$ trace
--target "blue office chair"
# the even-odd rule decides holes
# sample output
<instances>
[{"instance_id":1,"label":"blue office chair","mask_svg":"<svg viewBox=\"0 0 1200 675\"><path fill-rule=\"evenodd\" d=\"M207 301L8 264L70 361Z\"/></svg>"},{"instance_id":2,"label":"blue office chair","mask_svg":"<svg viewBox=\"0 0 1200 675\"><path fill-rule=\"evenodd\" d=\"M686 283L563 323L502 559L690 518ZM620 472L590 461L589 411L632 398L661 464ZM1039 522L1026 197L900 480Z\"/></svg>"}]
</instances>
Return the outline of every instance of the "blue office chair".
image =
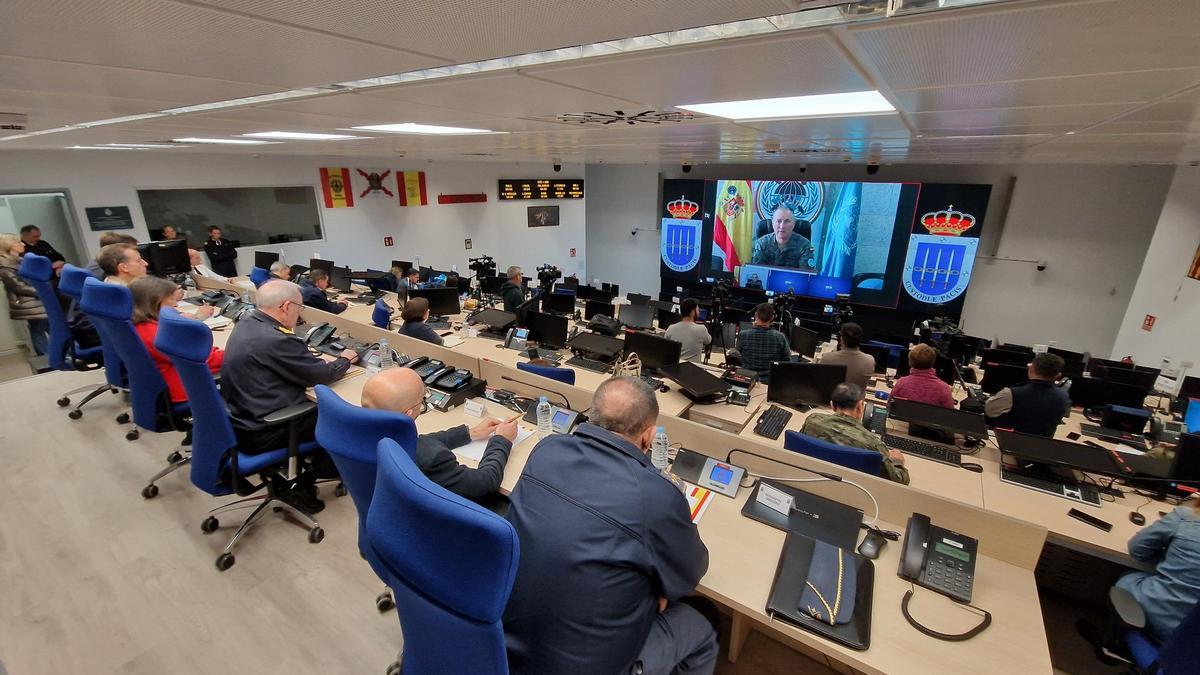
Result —
<instances>
[{"instance_id":1,"label":"blue office chair","mask_svg":"<svg viewBox=\"0 0 1200 675\"><path fill-rule=\"evenodd\" d=\"M883 455L876 451L838 445L788 429L785 433L784 445L785 449L879 477L882 473Z\"/></svg>"},{"instance_id":2,"label":"blue office chair","mask_svg":"<svg viewBox=\"0 0 1200 675\"><path fill-rule=\"evenodd\" d=\"M362 555L381 579L386 577L366 536L366 521L375 488L377 465L377 447L380 440L389 438L397 442L411 457L415 457L417 433L413 419L399 413L363 408L349 403L325 385L318 385L315 389L317 394L318 416L316 431L317 440L333 459L346 490L351 496L359 516L359 548ZM390 592L386 590L376 598L376 607L381 612L393 609L394 601Z\"/></svg>"},{"instance_id":3,"label":"blue office chair","mask_svg":"<svg viewBox=\"0 0 1200 675\"><path fill-rule=\"evenodd\" d=\"M269 271L260 267L252 267L249 274L249 278L256 288L260 286L271 278Z\"/></svg>"},{"instance_id":4,"label":"blue office chair","mask_svg":"<svg viewBox=\"0 0 1200 675\"><path fill-rule=\"evenodd\" d=\"M77 420L83 416L82 407L102 393L118 393L126 387L126 380L123 367L114 349L104 346L101 338L100 355L98 359L104 366L105 384L98 386L89 385L66 392L57 402L60 407L70 406L70 396L91 389L89 393L67 413L70 419ZM58 291L67 296L77 309L81 300L85 279L95 278L89 270L65 263L60 277ZM124 412L116 417L117 424L127 424L130 420L129 414ZM88 354L94 354L95 347L88 349Z\"/></svg>"},{"instance_id":5,"label":"blue office chair","mask_svg":"<svg viewBox=\"0 0 1200 675\"><path fill-rule=\"evenodd\" d=\"M47 355L49 367L55 370L91 370L101 365L102 351L101 347L83 348L75 343L58 295L53 288L54 273L52 263L49 258L30 253L22 257L18 275L34 288L45 309L50 326L50 331ZM69 404L69 399L60 399L59 405L63 407Z\"/></svg>"},{"instance_id":6,"label":"blue office chair","mask_svg":"<svg viewBox=\"0 0 1200 675\"><path fill-rule=\"evenodd\" d=\"M116 351L128 374L132 416L135 427L126 434L127 441L139 438L141 428L157 433L191 432L190 411L187 403L173 403L170 399L168 387L159 370L132 324L132 294L126 286L101 282L93 277L85 281L80 307L100 333L102 342ZM157 496L159 490L155 481L188 464L190 458L182 452L182 446L167 457L167 466L154 475L140 492L146 500Z\"/></svg>"},{"instance_id":7,"label":"blue office chair","mask_svg":"<svg viewBox=\"0 0 1200 675\"><path fill-rule=\"evenodd\" d=\"M373 500L367 518L367 535L385 573L385 581L394 591L404 644L400 668L388 671L412 674L435 673L472 673L478 675L502 675L508 672L502 617L517 571L519 544L514 528L505 519L431 482L425 477L404 449L390 438L378 443L378 472Z\"/></svg>"},{"instance_id":8,"label":"blue office chair","mask_svg":"<svg viewBox=\"0 0 1200 675\"><path fill-rule=\"evenodd\" d=\"M282 509L307 528L309 543L318 543L323 540L324 532L312 516L280 498L294 487L294 482L283 475L282 470L290 458L314 452L320 447L316 441L299 443L294 432L288 446L252 454L239 447L224 401L221 397L207 362L212 346L212 331L202 322L184 317L169 308L160 315L155 347L172 361L188 396L194 423L190 475L191 483L214 497L235 494L243 498L212 510L200 526L205 534L214 533L220 524L216 516L227 511L253 507L258 502L257 508L241 524L215 561L218 571L228 570L236 562L232 551L245 532L267 515ZM315 404L306 402L276 412L266 418L269 423L283 425L297 421L313 410ZM257 475L261 483L253 484L247 478ZM266 495L252 496L265 487Z\"/></svg>"},{"instance_id":9,"label":"blue office chair","mask_svg":"<svg viewBox=\"0 0 1200 675\"><path fill-rule=\"evenodd\" d=\"M540 365L526 362L517 362L517 369L544 377L562 382L570 385L574 385L576 381L576 374L574 369Z\"/></svg>"},{"instance_id":10,"label":"blue office chair","mask_svg":"<svg viewBox=\"0 0 1200 675\"><path fill-rule=\"evenodd\" d=\"M1195 672L1196 665L1200 660L1200 604L1195 605L1169 638L1162 645L1145 632L1146 619L1143 611L1132 594L1124 589L1115 586L1110 589L1109 599L1116 626L1109 627L1128 650L1137 673L1145 675L1174 675Z\"/></svg>"},{"instance_id":11,"label":"blue office chair","mask_svg":"<svg viewBox=\"0 0 1200 675\"><path fill-rule=\"evenodd\" d=\"M391 318L393 311L381 297L375 303L371 319L374 326L387 330L390 329L391 322Z\"/></svg>"}]
</instances>

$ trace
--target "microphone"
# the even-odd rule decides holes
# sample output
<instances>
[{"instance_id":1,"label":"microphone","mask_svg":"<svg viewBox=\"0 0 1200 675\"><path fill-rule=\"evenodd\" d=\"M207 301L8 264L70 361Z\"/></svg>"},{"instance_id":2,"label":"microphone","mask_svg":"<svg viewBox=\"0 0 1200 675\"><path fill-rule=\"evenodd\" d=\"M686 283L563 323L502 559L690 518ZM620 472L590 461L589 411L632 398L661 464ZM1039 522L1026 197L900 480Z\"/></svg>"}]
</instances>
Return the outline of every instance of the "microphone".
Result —
<instances>
[{"instance_id":1,"label":"microphone","mask_svg":"<svg viewBox=\"0 0 1200 675\"><path fill-rule=\"evenodd\" d=\"M839 482L844 481L842 477L838 475L812 469L797 464L766 456L753 452L739 448L733 448L727 455L726 461L730 462L733 454L738 453L749 455L762 459L794 468L816 475L831 481ZM785 483L789 479L782 479Z\"/></svg>"},{"instance_id":2,"label":"microphone","mask_svg":"<svg viewBox=\"0 0 1200 675\"><path fill-rule=\"evenodd\" d=\"M538 385L519 380L503 374L500 379L525 385L537 389L550 393L552 393L562 397L568 409L572 409L570 402L565 395L560 392Z\"/></svg>"}]
</instances>

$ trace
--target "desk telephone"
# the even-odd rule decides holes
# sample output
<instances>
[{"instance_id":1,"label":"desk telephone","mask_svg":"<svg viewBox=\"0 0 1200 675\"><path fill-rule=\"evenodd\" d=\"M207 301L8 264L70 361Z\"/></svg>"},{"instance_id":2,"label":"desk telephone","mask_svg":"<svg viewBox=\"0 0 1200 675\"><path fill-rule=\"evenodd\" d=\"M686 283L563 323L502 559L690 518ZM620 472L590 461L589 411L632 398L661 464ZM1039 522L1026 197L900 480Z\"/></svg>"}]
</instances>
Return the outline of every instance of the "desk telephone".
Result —
<instances>
[{"instance_id":1,"label":"desk telephone","mask_svg":"<svg viewBox=\"0 0 1200 675\"><path fill-rule=\"evenodd\" d=\"M425 378L426 383L447 392L452 392L460 390L466 387L471 383L473 376L471 371L464 369L454 369L450 367L446 367Z\"/></svg>"},{"instance_id":2,"label":"desk telephone","mask_svg":"<svg viewBox=\"0 0 1200 675\"><path fill-rule=\"evenodd\" d=\"M971 537L932 525L929 517L920 513L913 513L908 522L904 538L904 546L899 566L898 575L917 584L943 594L960 603L970 604L979 542ZM914 628L929 636L948 641L964 641L979 634L991 624L990 612L975 608L983 614L983 619L977 626L962 634L943 634L923 626L910 615L908 605L914 591L910 590L905 595L901 605L903 615Z\"/></svg>"},{"instance_id":3,"label":"desk telephone","mask_svg":"<svg viewBox=\"0 0 1200 675\"><path fill-rule=\"evenodd\" d=\"M305 340L307 345L311 348L316 348L333 339L336 328L328 323L322 323L312 326L307 334Z\"/></svg>"},{"instance_id":4,"label":"desk telephone","mask_svg":"<svg viewBox=\"0 0 1200 675\"><path fill-rule=\"evenodd\" d=\"M520 351L524 351L527 347L529 332L528 328L514 328L508 328L502 347Z\"/></svg>"}]
</instances>

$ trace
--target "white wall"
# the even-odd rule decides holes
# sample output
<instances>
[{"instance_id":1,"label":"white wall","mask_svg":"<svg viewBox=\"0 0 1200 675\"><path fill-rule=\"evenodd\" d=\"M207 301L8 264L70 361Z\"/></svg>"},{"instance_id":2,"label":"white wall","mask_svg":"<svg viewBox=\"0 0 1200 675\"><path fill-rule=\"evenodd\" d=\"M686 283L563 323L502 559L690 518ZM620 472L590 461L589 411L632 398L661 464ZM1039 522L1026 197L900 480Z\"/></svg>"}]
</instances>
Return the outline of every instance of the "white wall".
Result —
<instances>
[{"instance_id":1,"label":"white wall","mask_svg":"<svg viewBox=\"0 0 1200 675\"><path fill-rule=\"evenodd\" d=\"M253 157L213 154L166 155L166 151L66 151L58 152L0 152L0 194L5 190L65 188L70 192L89 257L97 252L100 233L89 231L83 210L89 206L129 205L136 228L128 232L144 242L149 236L136 193L139 188L311 185L319 192L319 168L329 166L425 170L430 206L401 208L397 200L355 200L354 208L321 209L326 240L263 246L264 250L282 250L289 263L305 262L315 254L352 267L386 267L392 259L412 260L419 255L422 263L441 268L457 264L465 274L468 257L491 254L502 267L516 263L529 271L546 261L557 265L567 274L585 272L585 200L559 201L561 226L553 228L527 228L526 207L544 202L496 202L496 187L498 178L583 177L583 166L565 165L559 175L543 164L410 162L394 159L354 159L330 157ZM481 193L489 195L486 204L436 205L438 193ZM253 262L252 248L240 250L238 269L245 274ZM383 236L394 236L395 246L384 248ZM464 238L473 238L473 250L464 250ZM576 248L576 257L570 258L569 249Z\"/></svg>"},{"instance_id":2,"label":"white wall","mask_svg":"<svg viewBox=\"0 0 1200 675\"><path fill-rule=\"evenodd\" d=\"M1200 364L1200 281L1186 277L1200 242L1200 167L1180 165L1177 169L1133 294L1123 319L1113 352L1114 356L1132 355L1136 362L1157 366L1164 357ZM1152 331L1144 331L1141 327L1146 314L1154 315L1157 319ZM1195 376L1198 372L1194 366L1189 372Z\"/></svg>"},{"instance_id":3,"label":"white wall","mask_svg":"<svg viewBox=\"0 0 1200 675\"><path fill-rule=\"evenodd\" d=\"M963 314L965 329L972 334L1024 344L1054 340L1064 347L1108 355L1116 338L1172 177L1172 167L1137 167L1057 165L935 166L884 166L872 180L979 183L991 183L993 189L982 236L981 252L992 250L998 236L1010 177L1017 176L998 252L999 256L1048 260L1050 266L1042 273L1028 263L980 261L976 266ZM587 171L589 268L594 276L608 269L624 270L622 289L655 294L658 289L658 242L656 232L629 233L634 227L657 228L657 176L660 171L665 178L795 178L801 175L794 166L772 165L743 166L717 165L697 166L685 176L678 166L589 165ZM812 166L802 177L814 180L867 180L862 166Z\"/></svg>"}]
</instances>

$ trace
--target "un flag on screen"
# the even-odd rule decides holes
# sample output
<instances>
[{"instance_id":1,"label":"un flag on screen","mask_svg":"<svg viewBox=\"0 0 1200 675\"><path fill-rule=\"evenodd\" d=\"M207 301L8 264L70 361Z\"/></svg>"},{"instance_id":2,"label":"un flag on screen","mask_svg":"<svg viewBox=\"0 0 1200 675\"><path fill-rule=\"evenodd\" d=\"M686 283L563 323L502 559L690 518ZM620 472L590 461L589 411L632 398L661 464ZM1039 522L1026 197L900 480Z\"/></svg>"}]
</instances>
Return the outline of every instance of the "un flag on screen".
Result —
<instances>
[{"instance_id":1,"label":"un flag on screen","mask_svg":"<svg viewBox=\"0 0 1200 675\"><path fill-rule=\"evenodd\" d=\"M979 240L975 238L915 234L911 236L904 268L903 284L908 294L919 301L932 304L945 303L961 295L968 285L975 258Z\"/></svg>"},{"instance_id":2,"label":"un flag on screen","mask_svg":"<svg viewBox=\"0 0 1200 675\"><path fill-rule=\"evenodd\" d=\"M663 263L669 268L677 272L685 272L693 269L700 259L701 249L700 244L702 221L698 219L687 219L666 218L662 220L662 228L660 252Z\"/></svg>"}]
</instances>

